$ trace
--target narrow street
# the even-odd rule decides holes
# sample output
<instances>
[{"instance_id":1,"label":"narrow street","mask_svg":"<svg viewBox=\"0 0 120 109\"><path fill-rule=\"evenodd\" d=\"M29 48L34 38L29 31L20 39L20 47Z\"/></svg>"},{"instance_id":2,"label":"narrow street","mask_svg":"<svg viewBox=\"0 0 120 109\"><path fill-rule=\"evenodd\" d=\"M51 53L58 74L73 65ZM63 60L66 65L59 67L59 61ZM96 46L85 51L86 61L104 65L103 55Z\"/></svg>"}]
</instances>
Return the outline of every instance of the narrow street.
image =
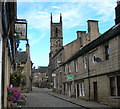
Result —
<instances>
[{"instance_id":1,"label":"narrow street","mask_svg":"<svg viewBox=\"0 0 120 109\"><path fill-rule=\"evenodd\" d=\"M33 87L33 91L29 93L26 94L27 98L26 104L23 106L21 107L81 107L77 105L71 103L55 97L48 94L48 92L51 90L44 88L39 88Z\"/></svg>"}]
</instances>

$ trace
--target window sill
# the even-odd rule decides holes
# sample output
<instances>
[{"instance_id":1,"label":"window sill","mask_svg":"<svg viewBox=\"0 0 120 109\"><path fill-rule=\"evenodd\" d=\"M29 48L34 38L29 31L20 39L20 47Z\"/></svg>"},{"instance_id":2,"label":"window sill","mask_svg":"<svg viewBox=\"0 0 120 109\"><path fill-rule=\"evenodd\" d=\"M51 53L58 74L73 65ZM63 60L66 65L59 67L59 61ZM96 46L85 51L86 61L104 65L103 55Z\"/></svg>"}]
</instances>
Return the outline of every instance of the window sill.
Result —
<instances>
[{"instance_id":1,"label":"window sill","mask_svg":"<svg viewBox=\"0 0 120 109\"><path fill-rule=\"evenodd\" d=\"M110 99L120 99L120 96L109 96Z\"/></svg>"}]
</instances>

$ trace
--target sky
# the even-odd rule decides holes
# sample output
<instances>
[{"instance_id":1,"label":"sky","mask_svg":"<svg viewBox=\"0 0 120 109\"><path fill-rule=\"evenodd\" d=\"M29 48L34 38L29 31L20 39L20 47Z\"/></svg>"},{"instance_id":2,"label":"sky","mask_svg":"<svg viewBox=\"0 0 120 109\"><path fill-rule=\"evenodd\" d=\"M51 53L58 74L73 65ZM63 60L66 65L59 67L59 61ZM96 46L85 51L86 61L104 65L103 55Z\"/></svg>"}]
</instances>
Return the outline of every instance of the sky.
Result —
<instances>
[{"instance_id":1,"label":"sky","mask_svg":"<svg viewBox=\"0 0 120 109\"><path fill-rule=\"evenodd\" d=\"M115 25L115 8L117 4L116 3L117 0L68 0L29 0L29 2L24 0L18 0L17 5L17 18L20 19L26 19L28 24L27 25L27 38L29 39L31 60L34 64L32 65L36 67L41 66L48 66L49 62L50 44L50 16L52 12L53 18L53 22L59 22L60 20L60 13L62 13L63 31L63 45L65 45L69 43L77 38L77 36L76 32L79 31L87 31L88 27L87 24L87 20L98 20L99 22L99 32L102 34ZM20 41L20 45L18 49L22 47L22 51L25 51L26 43L26 41Z\"/></svg>"}]
</instances>

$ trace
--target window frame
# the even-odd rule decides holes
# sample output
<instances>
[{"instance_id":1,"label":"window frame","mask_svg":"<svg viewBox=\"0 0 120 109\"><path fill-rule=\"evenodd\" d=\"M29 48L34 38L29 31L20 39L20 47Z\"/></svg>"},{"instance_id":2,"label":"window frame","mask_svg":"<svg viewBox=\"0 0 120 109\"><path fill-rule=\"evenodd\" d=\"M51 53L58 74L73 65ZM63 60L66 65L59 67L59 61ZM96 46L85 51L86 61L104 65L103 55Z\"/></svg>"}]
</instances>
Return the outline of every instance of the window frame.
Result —
<instances>
[{"instance_id":1,"label":"window frame","mask_svg":"<svg viewBox=\"0 0 120 109\"><path fill-rule=\"evenodd\" d=\"M104 50L105 58L105 60L109 60L109 54L110 56L109 48L109 44L106 44L104 47L105 52Z\"/></svg>"},{"instance_id":2,"label":"window frame","mask_svg":"<svg viewBox=\"0 0 120 109\"><path fill-rule=\"evenodd\" d=\"M87 56L84 56L84 68L87 69Z\"/></svg>"},{"instance_id":3,"label":"window frame","mask_svg":"<svg viewBox=\"0 0 120 109\"><path fill-rule=\"evenodd\" d=\"M71 63L69 63L68 66L68 71L71 72Z\"/></svg>"},{"instance_id":4,"label":"window frame","mask_svg":"<svg viewBox=\"0 0 120 109\"><path fill-rule=\"evenodd\" d=\"M116 75L118 76L113 76L109 77L110 88L110 96L116 97L114 96L120 96L120 86L118 86L119 84L118 83L120 80L117 79L120 79L120 75ZM115 88L114 86L115 90L115 95L112 95L112 93L111 90L112 92L111 88L114 88L112 87L111 86L111 80L110 79L113 78L114 78L115 82Z\"/></svg>"},{"instance_id":5,"label":"window frame","mask_svg":"<svg viewBox=\"0 0 120 109\"><path fill-rule=\"evenodd\" d=\"M75 72L78 72L78 62L77 58L74 62L75 68Z\"/></svg>"},{"instance_id":6,"label":"window frame","mask_svg":"<svg viewBox=\"0 0 120 109\"><path fill-rule=\"evenodd\" d=\"M96 62L95 60L96 56L93 52L92 57L92 59L93 63L97 63ZM95 58L94 59L94 57L95 57Z\"/></svg>"},{"instance_id":7,"label":"window frame","mask_svg":"<svg viewBox=\"0 0 120 109\"><path fill-rule=\"evenodd\" d=\"M66 69L66 64L64 67L64 73L67 74Z\"/></svg>"}]
</instances>

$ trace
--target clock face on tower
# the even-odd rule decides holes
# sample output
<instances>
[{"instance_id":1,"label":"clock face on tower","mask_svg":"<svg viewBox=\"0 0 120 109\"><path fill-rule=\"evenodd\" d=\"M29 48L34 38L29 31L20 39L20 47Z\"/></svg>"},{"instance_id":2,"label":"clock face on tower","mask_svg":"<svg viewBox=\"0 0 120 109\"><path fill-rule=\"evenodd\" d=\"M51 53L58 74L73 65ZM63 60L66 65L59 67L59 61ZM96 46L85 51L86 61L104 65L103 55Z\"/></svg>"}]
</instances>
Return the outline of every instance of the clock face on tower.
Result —
<instances>
[{"instance_id":1,"label":"clock face on tower","mask_svg":"<svg viewBox=\"0 0 120 109\"><path fill-rule=\"evenodd\" d=\"M60 40L56 39L58 40L54 40L54 44L55 46L59 46L60 44Z\"/></svg>"}]
</instances>

